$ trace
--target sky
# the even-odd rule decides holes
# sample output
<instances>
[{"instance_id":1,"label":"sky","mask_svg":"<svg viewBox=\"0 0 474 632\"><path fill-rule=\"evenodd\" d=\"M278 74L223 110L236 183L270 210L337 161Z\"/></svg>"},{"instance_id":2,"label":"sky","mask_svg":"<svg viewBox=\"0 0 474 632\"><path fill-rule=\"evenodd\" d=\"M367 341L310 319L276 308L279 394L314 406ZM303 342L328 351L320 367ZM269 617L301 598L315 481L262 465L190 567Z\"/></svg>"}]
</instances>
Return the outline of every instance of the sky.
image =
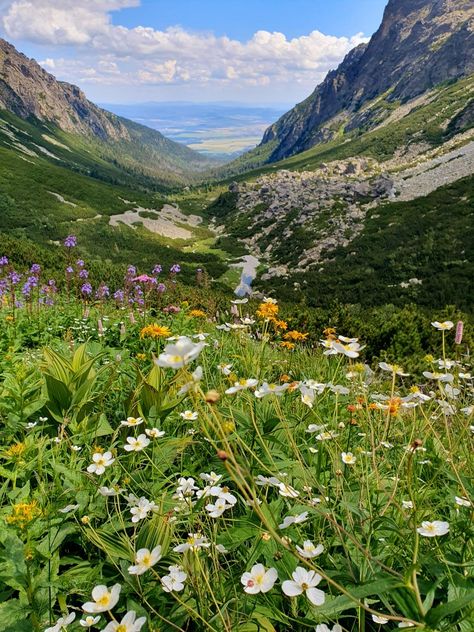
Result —
<instances>
[{"instance_id":1,"label":"sky","mask_svg":"<svg viewBox=\"0 0 474 632\"><path fill-rule=\"evenodd\" d=\"M58 78L79 85L92 101L106 103L133 103L153 101L184 101L199 102L222 101L255 104L293 104L307 97L331 69L335 68L351 48L368 40L379 26L387 0L0 0L0 34Z\"/></svg>"}]
</instances>

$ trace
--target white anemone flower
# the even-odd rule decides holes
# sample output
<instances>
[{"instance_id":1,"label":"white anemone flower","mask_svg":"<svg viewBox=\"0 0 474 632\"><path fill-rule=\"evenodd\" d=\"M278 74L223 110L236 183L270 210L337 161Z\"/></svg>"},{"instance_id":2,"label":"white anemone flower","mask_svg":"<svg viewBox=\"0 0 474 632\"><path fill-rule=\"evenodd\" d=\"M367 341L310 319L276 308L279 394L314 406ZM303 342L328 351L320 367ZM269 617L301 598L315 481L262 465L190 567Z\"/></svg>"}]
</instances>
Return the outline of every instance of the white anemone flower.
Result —
<instances>
[{"instance_id":1,"label":"white anemone flower","mask_svg":"<svg viewBox=\"0 0 474 632\"><path fill-rule=\"evenodd\" d=\"M130 512L132 515L131 519L133 523L137 523L142 520L148 517L149 513L154 512L158 508L156 504L152 501L147 500L145 497L140 497L142 498L138 499L135 506L131 507Z\"/></svg>"},{"instance_id":2,"label":"white anemone flower","mask_svg":"<svg viewBox=\"0 0 474 632\"><path fill-rule=\"evenodd\" d=\"M303 404L304 404L310 408L312 408L314 403L315 397L315 390L303 384L300 387L301 396L301 400Z\"/></svg>"},{"instance_id":3,"label":"white anemone flower","mask_svg":"<svg viewBox=\"0 0 474 632\"><path fill-rule=\"evenodd\" d=\"M166 435L165 431L162 431L155 427L154 428L148 429L145 430L146 435L151 438L161 438Z\"/></svg>"},{"instance_id":4,"label":"white anemone flower","mask_svg":"<svg viewBox=\"0 0 474 632\"><path fill-rule=\"evenodd\" d=\"M112 621L104 628L103 632L140 632L143 626L146 622L146 617L141 617L137 619L135 611L128 611L119 623L118 621Z\"/></svg>"},{"instance_id":5,"label":"white anemone flower","mask_svg":"<svg viewBox=\"0 0 474 632\"><path fill-rule=\"evenodd\" d=\"M255 390L255 396L260 399L268 395L282 396L285 391L289 388L289 384L287 383L281 385L271 384L264 382L259 388Z\"/></svg>"},{"instance_id":6,"label":"white anemone flower","mask_svg":"<svg viewBox=\"0 0 474 632\"><path fill-rule=\"evenodd\" d=\"M306 521L308 517L308 512L306 511L296 516L286 516L283 521L279 526L280 529L284 529L294 524L298 524L302 523Z\"/></svg>"},{"instance_id":7,"label":"white anemone flower","mask_svg":"<svg viewBox=\"0 0 474 632\"><path fill-rule=\"evenodd\" d=\"M452 321L445 321L443 322L435 321L431 323L432 326L437 329L443 331L449 330L453 328L454 324Z\"/></svg>"},{"instance_id":8,"label":"white anemone flower","mask_svg":"<svg viewBox=\"0 0 474 632\"><path fill-rule=\"evenodd\" d=\"M184 420L188 421L192 421L197 420L198 416L198 413L190 410L183 411L185 412L180 413L180 415Z\"/></svg>"},{"instance_id":9,"label":"white anemone flower","mask_svg":"<svg viewBox=\"0 0 474 632\"><path fill-rule=\"evenodd\" d=\"M153 566L161 559L161 546L157 545L152 551L146 548L139 549L136 553L135 558L135 565L131 565L128 569L129 575L142 575Z\"/></svg>"},{"instance_id":10,"label":"white anemone flower","mask_svg":"<svg viewBox=\"0 0 474 632\"><path fill-rule=\"evenodd\" d=\"M431 522L429 521L423 521L421 527L417 527L417 532L421 535L425 537L433 537L440 536L444 535L448 533L450 528L449 523L442 521L436 520Z\"/></svg>"},{"instance_id":11,"label":"white anemone flower","mask_svg":"<svg viewBox=\"0 0 474 632\"><path fill-rule=\"evenodd\" d=\"M76 612L72 612L65 615L65 616L61 617L57 620L56 624L52 626L47 628L44 632L60 632L65 629L68 625L74 621L76 617Z\"/></svg>"},{"instance_id":12,"label":"white anemone flower","mask_svg":"<svg viewBox=\"0 0 474 632\"><path fill-rule=\"evenodd\" d=\"M344 452L341 454L341 458L344 464L349 465L354 465L356 462L356 457L350 452Z\"/></svg>"},{"instance_id":13,"label":"white anemone flower","mask_svg":"<svg viewBox=\"0 0 474 632\"><path fill-rule=\"evenodd\" d=\"M127 437L126 442L127 440L127 446L126 444L123 449L129 452L135 451L133 452L138 452L146 448L150 444L150 440L145 434L141 434L137 437Z\"/></svg>"},{"instance_id":14,"label":"white anemone flower","mask_svg":"<svg viewBox=\"0 0 474 632\"><path fill-rule=\"evenodd\" d=\"M390 620L385 617L380 615L372 614L372 620L376 623L377 623L381 625L387 624L389 621Z\"/></svg>"},{"instance_id":15,"label":"white anemone flower","mask_svg":"<svg viewBox=\"0 0 474 632\"><path fill-rule=\"evenodd\" d=\"M112 456L112 454L109 450L104 453L100 452L93 452L92 459L93 463L86 468L89 473L94 473L97 475L104 474L106 467L109 467L115 460Z\"/></svg>"},{"instance_id":16,"label":"white anemone flower","mask_svg":"<svg viewBox=\"0 0 474 632\"><path fill-rule=\"evenodd\" d=\"M162 587L164 592L178 592L184 590L184 582L187 578L187 574L183 570L181 566L174 565L169 567L169 574L161 578Z\"/></svg>"},{"instance_id":17,"label":"white anemone flower","mask_svg":"<svg viewBox=\"0 0 474 632\"><path fill-rule=\"evenodd\" d=\"M244 591L249 594L265 593L271 590L278 578L278 574L276 569L272 567L267 570L265 568L262 564L256 564L251 568L250 572L245 572L241 577L241 582L244 587Z\"/></svg>"},{"instance_id":18,"label":"white anemone flower","mask_svg":"<svg viewBox=\"0 0 474 632\"><path fill-rule=\"evenodd\" d=\"M295 498L299 496L299 492L291 486L285 483L281 482L280 482L278 486L280 496L291 498Z\"/></svg>"},{"instance_id":19,"label":"white anemone flower","mask_svg":"<svg viewBox=\"0 0 474 632\"><path fill-rule=\"evenodd\" d=\"M210 546L208 539L200 534L192 534L190 533L185 543L174 547L173 551L179 553L184 553L187 551L191 551L195 552L202 548L209 548Z\"/></svg>"},{"instance_id":20,"label":"white anemone flower","mask_svg":"<svg viewBox=\"0 0 474 632\"><path fill-rule=\"evenodd\" d=\"M254 387L258 384L258 380L253 378L248 379L240 379L239 381L235 382L233 386L225 390L225 394L233 394L240 391L245 389Z\"/></svg>"},{"instance_id":21,"label":"white anemone flower","mask_svg":"<svg viewBox=\"0 0 474 632\"><path fill-rule=\"evenodd\" d=\"M427 378L445 383L450 383L454 381L454 377L453 375L449 373L445 373L435 372L424 371L423 376Z\"/></svg>"},{"instance_id":22,"label":"white anemone flower","mask_svg":"<svg viewBox=\"0 0 474 632\"><path fill-rule=\"evenodd\" d=\"M214 504L211 503L205 506L206 511L207 509L209 517L216 518L222 516L225 511L233 506L226 503L225 499L218 497L214 503Z\"/></svg>"},{"instance_id":23,"label":"white anemone flower","mask_svg":"<svg viewBox=\"0 0 474 632\"><path fill-rule=\"evenodd\" d=\"M199 475L201 479L208 483L212 485L216 485L222 478L222 475L219 475L212 471L208 474L209 473L202 473Z\"/></svg>"},{"instance_id":24,"label":"white anemone flower","mask_svg":"<svg viewBox=\"0 0 474 632\"><path fill-rule=\"evenodd\" d=\"M318 606L323 604L325 600L325 593L316 587L320 582L322 578L320 575L313 570L307 570L298 566L292 574L292 580L285 580L282 584L282 590L284 594L290 597L295 597L304 593L310 602L314 605Z\"/></svg>"},{"instance_id":25,"label":"white anemone flower","mask_svg":"<svg viewBox=\"0 0 474 632\"><path fill-rule=\"evenodd\" d=\"M404 372L403 368L399 366L394 364L394 365L386 363L387 362L379 362L379 367L383 370L402 377L409 376L409 374Z\"/></svg>"},{"instance_id":26,"label":"white anemone flower","mask_svg":"<svg viewBox=\"0 0 474 632\"><path fill-rule=\"evenodd\" d=\"M184 336L172 344L167 345L164 350L155 361L156 365L163 368L169 368L178 369L187 365L196 359L207 344L203 342L195 343L189 338Z\"/></svg>"},{"instance_id":27,"label":"white anemone flower","mask_svg":"<svg viewBox=\"0 0 474 632\"><path fill-rule=\"evenodd\" d=\"M92 591L92 598L94 601L85 603L82 608L85 612L94 614L109 611L115 607L119 600L121 589L121 584L116 584L110 589L104 585L97 585Z\"/></svg>"},{"instance_id":28,"label":"white anemone flower","mask_svg":"<svg viewBox=\"0 0 474 632\"><path fill-rule=\"evenodd\" d=\"M126 490L116 487L112 487L110 488L106 486L102 486L98 488L99 495L100 494L105 497L111 497L116 496Z\"/></svg>"},{"instance_id":29,"label":"white anemone flower","mask_svg":"<svg viewBox=\"0 0 474 632\"><path fill-rule=\"evenodd\" d=\"M322 554L324 550L324 546L322 544L314 545L312 541L306 539L303 543L303 547L296 545L296 549L301 556L307 559L311 559Z\"/></svg>"},{"instance_id":30,"label":"white anemone flower","mask_svg":"<svg viewBox=\"0 0 474 632\"><path fill-rule=\"evenodd\" d=\"M333 349L335 349L337 353L342 354L350 358L355 358L359 357L359 352L365 347L356 342L350 342L346 344L341 343L337 341L333 343Z\"/></svg>"},{"instance_id":31,"label":"white anemone flower","mask_svg":"<svg viewBox=\"0 0 474 632\"><path fill-rule=\"evenodd\" d=\"M101 618L100 615L99 615L95 617L91 615L87 615L82 619L79 622L82 627L86 628L94 626L98 624Z\"/></svg>"},{"instance_id":32,"label":"white anemone flower","mask_svg":"<svg viewBox=\"0 0 474 632\"><path fill-rule=\"evenodd\" d=\"M455 501L458 506L469 507L473 506L472 505L471 501L464 497L461 497L455 496Z\"/></svg>"},{"instance_id":33,"label":"white anemone flower","mask_svg":"<svg viewBox=\"0 0 474 632\"><path fill-rule=\"evenodd\" d=\"M233 365L231 364L226 364L222 363L222 364L217 365L218 370L225 376L229 376L231 374Z\"/></svg>"},{"instance_id":34,"label":"white anemone flower","mask_svg":"<svg viewBox=\"0 0 474 632\"><path fill-rule=\"evenodd\" d=\"M134 427L142 424L144 420L140 417L137 418L133 417L127 417L127 419L120 422L120 425L126 427Z\"/></svg>"},{"instance_id":35,"label":"white anemone flower","mask_svg":"<svg viewBox=\"0 0 474 632\"><path fill-rule=\"evenodd\" d=\"M339 624L335 624L333 628L332 629L326 624L318 624L315 629L315 632L343 632L342 628Z\"/></svg>"}]
</instances>

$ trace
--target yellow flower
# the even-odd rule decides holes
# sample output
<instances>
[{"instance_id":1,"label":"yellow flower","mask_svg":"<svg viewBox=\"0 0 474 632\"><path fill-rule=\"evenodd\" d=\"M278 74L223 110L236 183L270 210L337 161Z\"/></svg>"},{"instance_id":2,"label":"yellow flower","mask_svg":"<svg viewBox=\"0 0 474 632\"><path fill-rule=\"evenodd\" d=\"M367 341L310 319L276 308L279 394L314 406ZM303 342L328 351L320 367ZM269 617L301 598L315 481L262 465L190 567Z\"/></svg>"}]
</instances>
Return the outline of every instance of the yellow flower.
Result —
<instances>
[{"instance_id":1,"label":"yellow flower","mask_svg":"<svg viewBox=\"0 0 474 632\"><path fill-rule=\"evenodd\" d=\"M302 333L298 331L294 330L288 332L283 336L285 340L292 341L305 341L307 338L309 334L307 333Z\"/></svg>"},{"instance_id":2,"label":"yellow flower","mask_svg":"<svg viewBox=\"0 0 474 632\"><path fill-rule=\"evenodd\" d=\"M165 326L161 326L157 324L152 324L145 327L141 330L140 334L140 338L150 337L154 339L164 337L171 337L171 332L169 328Z\"/></svg>"},{"instance_id":3,"label":"yellow flower","mask_svg":"<svg viewBox=\"0 0 474 632\"><path fill-rule=\"evenodd\" d=\"M146 358L146 354L142 353L137 353L136 356L137 359L140 360L145 360Z\"/></svg>"},{"instance_id":4,"label":"yellow flower","mask_svg":"<svg viewBox=\"0 0 474 632\"><path fill-rule=\"evenodd\" d=\"M287 341L284 341L280 343L280 346L289 350L293 350L295 347L296 346L295 343Z\"/></svg>"},{"instance_id":5,"label":"yellow flower","mask_svg":"<svg viewBox=\"0 0 474 632\"><path fill-rule=\"evenodd\" d=\"M5 454L7 457L11 457L14 458L19 457L25 452L26 448L25 444L21 442L20 442L10 446L6 451Z\"/></svg>"},{"instance_id":6,"label":"yellow flower","mask_svg":"<svg viewBox=\"0 0 474 632\"><path fill-rule=\"evenodd\" d=\"M18 503L13 505L11 515L6 518L7 523L17 526L21 529L24 529L28 523L29 523L41 514L41 511L38 506L36 500L29 503Z\"/></svg>"},{"instance_id":7,"label":"yellow flower","mask_svg":"<svg viewBox=\"0 0 474 632\"><path fill-rule=\"evenodd\" d=\"M199 309L192 309L194 310L190 310L189 314L191 317L195 317L197 318L206 316L205 312Z\"/></svg>"},{"instance_id":8,"label":"yellow flower","mask_svg":"<svg viewBox=\"0 0 474 632\"><path fill-rule=\"evenodd\" d=\"M285 321L276 319L271 319L273 324L276 329L280 329L285 330L288 328L288 324Z\"/></svg>"},{"instance_id":9,"label":"yellow flower","mask_svg":"<svg viewBox=\"0 0 474 632\"><path fill-rule=\"evenodd\" d=\"M325 335L328 340L335 340L336 338L336 329L331 327L329 327L323 330L323 334Z\"/></svg>"},{"instance_id":10,"label":"yellow flower","mask_svg":"<svg viewBox=\"0 0 474 632\"><path fill-rule=\"evenodd\" d=\"M5 319L8 322L12 322L14 321L14 317L10 315L7 315Z\"/></svg>"},{"instance_id":11,"label":"yellow flower","mask_svg":"<svg viewBox=\"0 0 474 632\"><path fill-rule=\"evenodd\" d=\"M261 303L256 313L259 318L266 319L274 319L278 313L279 309L278 305L271 303Z\"/></svg>"},{"instance_id":12,"label":"yellow flower","mask_svg":"<svg viewBox=\"0 0 474 632\"><path fill-rule=\"evenodd\" d=\"M225 434L231 434L235 429L235 423L232 421L226 421L222 423L222 428Z\"/></svg>"}]
</instances>

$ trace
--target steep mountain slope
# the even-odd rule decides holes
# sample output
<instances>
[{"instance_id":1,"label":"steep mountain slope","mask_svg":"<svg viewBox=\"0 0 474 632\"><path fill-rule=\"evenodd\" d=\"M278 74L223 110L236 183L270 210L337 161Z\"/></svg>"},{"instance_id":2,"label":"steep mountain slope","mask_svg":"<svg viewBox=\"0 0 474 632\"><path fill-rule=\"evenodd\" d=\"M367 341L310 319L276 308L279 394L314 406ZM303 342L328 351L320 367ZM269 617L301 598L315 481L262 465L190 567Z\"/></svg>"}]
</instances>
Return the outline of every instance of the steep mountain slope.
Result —
<instances>
[{"instance_id":1,"label":"steep mountain slope","mask_svg":"<svg viewBox=\"0 0 474 632\"><path fill-rule=\"evenodd\" d=\"M350 52L339 67L330 73L308 98L282 117L266 131L260 146L240 161L241 165L271 163L304 151L316 145L353 132L360 133L375 127L388 117L395 108L440 84L474 74L474 5L471 0L389 0L381 25L368 44L362 44ZM466 119L472 119L472 109L466 113Z\"/></svg>"},{"instance_id":2,"label":"steep mountain slope","mask_svg":"<svg viewBox=\"0 0 474 632\"><path fill-rule=\"evenodd\" d=\"M133 173L138 173L163 182L182 183L193 174L209 167L212 163L206 158L184 146L171 141L158 132L103 110L89 101L78 87L57 80L34 61L29 59L4 40L0 39L0 107L25 120L33 119L69 134L80 137L82 142L88 142L92 153Z\"/></svg>"}]
</instances>

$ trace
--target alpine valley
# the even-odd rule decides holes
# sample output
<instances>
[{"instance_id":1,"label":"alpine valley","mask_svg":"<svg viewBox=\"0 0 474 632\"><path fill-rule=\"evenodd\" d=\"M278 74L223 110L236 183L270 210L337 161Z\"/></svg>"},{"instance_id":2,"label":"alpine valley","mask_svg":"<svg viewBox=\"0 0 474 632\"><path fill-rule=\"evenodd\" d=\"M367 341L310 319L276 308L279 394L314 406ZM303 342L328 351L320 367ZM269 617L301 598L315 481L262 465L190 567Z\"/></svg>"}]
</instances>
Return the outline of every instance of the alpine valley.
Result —
<instances>
[{"instance_id":1,"label":"alpine valley","mask_svg":"<svg viewBox=\"0 0 474 632\"><path fill-rule=\"evenodd\" d=\"M93 266L112 275L132 259L143 266L182 261L184 282L193 282L195 268L205 268L216 287L279 293L280 297L303 304L326 306L336 301L367 306L414 303L428 307L451 304L468 311L473 308L474 188L474 7L471 0L389 0L380 28L367 44L357 45L308 97L267 129L259 146L225 165L164 137L159 132L106 111L91 103L79 88L57 80L5 41L0 39L0 249L14 260L31 261L40 253L54 268L55 250L67 234L74 233Z\"/></svg>"}]
</instances>

